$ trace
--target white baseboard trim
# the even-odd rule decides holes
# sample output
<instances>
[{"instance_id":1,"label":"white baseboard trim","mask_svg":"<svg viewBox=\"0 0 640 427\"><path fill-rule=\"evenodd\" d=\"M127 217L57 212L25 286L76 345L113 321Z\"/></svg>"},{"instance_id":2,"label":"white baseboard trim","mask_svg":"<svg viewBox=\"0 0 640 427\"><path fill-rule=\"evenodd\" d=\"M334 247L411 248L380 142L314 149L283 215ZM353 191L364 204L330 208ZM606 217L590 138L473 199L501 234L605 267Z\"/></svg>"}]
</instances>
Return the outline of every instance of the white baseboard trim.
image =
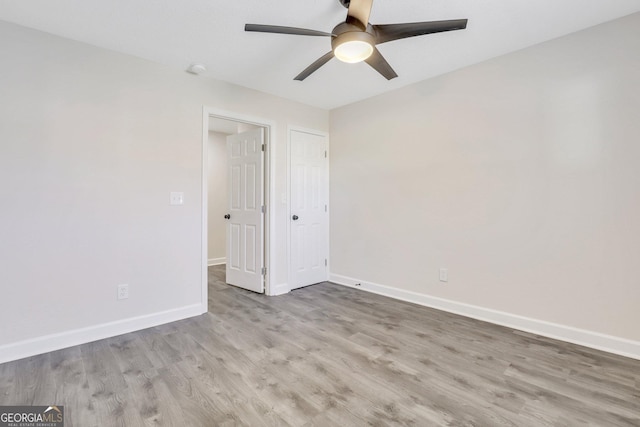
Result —
<instances>
[{"instance_id":1,"label":"white baseboard trim","mask_svg":"<svg viewBox=\"0 0 640 427\"><path fill-rule=\"evenodd\" d=\"M225 264L226 262L226 257L222 257L220 258L214 258L208 259L208 261L207 265L210 266Z\"/></svg>"},{"instance_id":2,"label":"white baseboard trim","mask_svg":"<svg viewBox=\"0 0 640 427\"><path fill-rule=\"evenodd\" d=\"M286 294L286 293L290 292L290 289L288 283L282 283L271 287L270 291L269 296L277 296Z\"/></svg>"},{"instance_id":3,"label":"white baseboard trim","mask_svg":"<svg viewBox=\"0 0 640 427\"><path fill-rule=\"evenodd\" d=\"M440 298L364 281L336 274L330 274L330 281L334 283L408 302L472 318L539 335L584 346L627 357L640 360L640 342L545 321L539 320L491 309Z\"/></svg>"},{"instance_id":4,"label":"white baseboard trim","mask_svg":"<svg viewBox=\"0 0 640 427\"><path fill-rule=\"evenodd\" d=\"M200 315L202 314L202 305L198 303L193 305L151 314L116 321L70 331L48 335L14 343L0 346L0 363L3 363L66 348L132 332Z\"/></svg>"}]
</instances>

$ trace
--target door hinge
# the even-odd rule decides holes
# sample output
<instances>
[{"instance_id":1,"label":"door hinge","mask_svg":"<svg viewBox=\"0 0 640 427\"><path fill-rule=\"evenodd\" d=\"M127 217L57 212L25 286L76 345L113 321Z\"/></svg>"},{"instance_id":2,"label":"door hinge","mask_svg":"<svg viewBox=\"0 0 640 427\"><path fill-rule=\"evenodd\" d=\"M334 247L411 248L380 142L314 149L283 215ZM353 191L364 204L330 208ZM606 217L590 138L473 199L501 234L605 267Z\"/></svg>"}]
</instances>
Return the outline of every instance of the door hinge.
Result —
<instances>
[{"instance_id":1,"label":"door hinge","mask_svg":"<svg viewBox=\"0 0 640 427\"><path fill-rule=\"evenodd\" d=\"M327 206L325 203L325 212L329 211L327 210Z\"/></svg>"},{"instance_id":2,"label":"door hinge","mask_svg":"<svg viewBox=\"0 0 640 427\"><path fill-rule=\"evenodd\" d=\"M262 268L261 272L263 276L266 276L267 270L267 268L266 267L262 267Z\"/></svg>"},{"instance_id":3,"label":"door hinge","mask_svg":"<svg viewBox=\"0 0 640 427\"><path fill-rule=\"evenodd\" d=\"M264 205L261 206L261 211L263 214L266 213L266 206Z\"/></svg>"},{"instance_id":4,"label":"door hinge","mask_svg":"<svg viewBox=\"0 0 640 427\"><path fill-rule=\"evenodd\" d=\"M325 149L324 153L324 157L327 158L327 152Z\"/></svg>"},{"instance_id":5,"label":"door hinge","mask_svg":"<svg viewBox=\"0 0 640 427\"><path fill-rule=\"evenodd\" d=\"M325 268L328 264L328 261L329 260L325 259Z\"/></svg>"},{"instance_id":6,"label":"door hinge","mask_svg":"<svg viewBox=\"0 0 640 427\"><path fill-rule=\"evenodd\" d=\"M261 147L261 148L264 153L265 149L265 145L267 145L263 143Z\"/></svg>"}]
</instances>

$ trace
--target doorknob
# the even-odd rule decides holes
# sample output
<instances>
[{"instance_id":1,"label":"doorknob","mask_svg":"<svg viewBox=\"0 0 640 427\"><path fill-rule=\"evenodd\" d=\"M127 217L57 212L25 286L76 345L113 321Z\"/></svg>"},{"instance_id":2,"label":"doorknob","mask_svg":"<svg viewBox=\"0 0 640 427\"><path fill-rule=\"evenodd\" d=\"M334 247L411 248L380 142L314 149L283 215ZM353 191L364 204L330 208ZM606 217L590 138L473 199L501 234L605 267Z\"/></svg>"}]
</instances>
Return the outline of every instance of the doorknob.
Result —
<instances>
[{"instance_id":1,"label":"doorknob","mask_svg":"<svg viewBox=\"0 0 640 427\"><path fill-rule=\"evenodd\" d=\"M295 222L297 220L300 218L296 215L293 215L292 218Z\"/></svg>"},{"instance_id":2,"label":"doorknob","mask_svg":"<svg viewBox=\"0 0 640 427\"><path fill-rule=\"evenodd\" d=\"M225 214L224 217L226 219L230 219L230 214Z\"/></svg>"}]
</instances>

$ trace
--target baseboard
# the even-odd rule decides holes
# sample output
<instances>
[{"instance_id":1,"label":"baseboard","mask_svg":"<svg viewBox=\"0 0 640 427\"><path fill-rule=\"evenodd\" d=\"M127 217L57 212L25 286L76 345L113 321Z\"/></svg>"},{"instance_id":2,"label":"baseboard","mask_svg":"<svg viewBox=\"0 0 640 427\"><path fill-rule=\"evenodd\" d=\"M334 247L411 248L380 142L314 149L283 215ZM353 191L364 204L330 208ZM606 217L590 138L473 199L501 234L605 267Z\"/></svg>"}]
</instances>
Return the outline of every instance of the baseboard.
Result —
<instances>
[{"instance_id":1,"label":"baseboard","mask_svg":"<svg viewBox=\"0 0 640 427\"><path fill-rule=\"evenodd\" d=\"M563 325L521 316L509 313L472 305L449 300L360 280L345 276L335 274L331 274L330 281L337 284L397 299L480 320L539 335L584 346L627 357L640 360L640 342Z\"/></svg>"},{"instance_id":2,"label":"baseboard","mask_svg":"<svg viewBox=\"0 0 640 427\"><path fill-rule=\"evenodd\" d=\"M271 296L276 296L285 294L291 291L290 290L288 283L283 283L276 285L272 286L272 287L268 295Z\"/></svg>"},{"instance_id":3,"label":"baseboard","mask_svg":"<svg viewBox=\"0 0 640 427\"><path fill-rule=\"evenodd\" d=\"M170 310L102 324L98 325L45 336L0 346L0 363L3 363L69 347L116 336L192 317L202 314L202 307L200 303Z\"/></svg>"},{"instance_id":4,"label":"baseboard","mask_svg":"<svg viewBox=\"0 0 640 427\"><path fill-rule=\"evenodd\" d=\"M208 259L208 261L207 265L210 266L225 264L226 262L226 257L222 257L220 258L214 258Z\"/></svg>"}]
</instances>

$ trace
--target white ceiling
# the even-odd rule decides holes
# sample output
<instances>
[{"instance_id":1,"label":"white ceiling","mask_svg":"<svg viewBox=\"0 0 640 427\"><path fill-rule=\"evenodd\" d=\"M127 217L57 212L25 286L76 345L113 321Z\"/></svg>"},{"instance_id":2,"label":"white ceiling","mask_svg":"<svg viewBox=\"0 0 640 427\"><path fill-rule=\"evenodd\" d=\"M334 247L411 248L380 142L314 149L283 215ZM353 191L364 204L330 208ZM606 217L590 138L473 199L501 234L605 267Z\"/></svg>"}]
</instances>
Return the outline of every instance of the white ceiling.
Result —
<instances>
[{"instance_id":1,"label":"white ceiling","mask_svg":"<svg viewBox=\"0 0 640 427\"><path fill-rule=\"evenodd\" d=\"M330 49L330 40L326 38L243 32L245 22L300 27L330 32L336 24L345 19L346 11L337 0L187 0L0 0L0 19L183 69L196 62L205 64L209 69L200 78L211 77L327 109L334 108L604 22L640 11L639 0L374 0L370 21L377 24L469 18L467 30L422 36L383 44L379 48L400 77L388 82L364 63L346 64L334 59L303 82L294 81L293 77Z\"/></svg>"}]
</instances>

